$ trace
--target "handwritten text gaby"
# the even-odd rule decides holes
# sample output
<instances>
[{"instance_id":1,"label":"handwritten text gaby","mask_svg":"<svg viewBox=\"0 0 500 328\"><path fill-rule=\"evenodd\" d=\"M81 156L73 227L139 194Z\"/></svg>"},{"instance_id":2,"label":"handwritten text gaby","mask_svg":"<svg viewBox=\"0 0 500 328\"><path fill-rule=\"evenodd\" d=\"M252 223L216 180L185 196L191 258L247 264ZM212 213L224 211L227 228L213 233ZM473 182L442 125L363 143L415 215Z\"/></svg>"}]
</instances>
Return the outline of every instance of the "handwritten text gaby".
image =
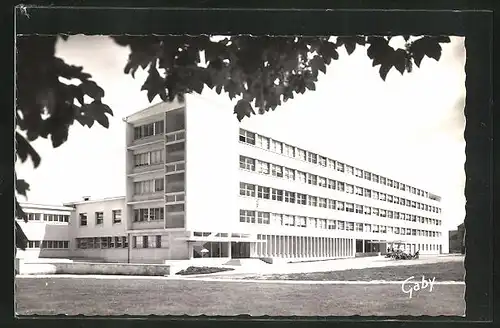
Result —
<instances>
[{"instance_id":1,"label":"handwritten text gaby","mask_svg":"<svg viewBox=\"0 0 500 328\"><path fill-rule=\"evenodd\" d=\"M412 298L413 292L416 291L423 290L427 288L429 288L429 292L432 292L435 281L435 276L431 279L427 279L423 275L421 281L411 281L416 277L412 276L402 282L402 289L403 293L408 294L409 294L409 298Z\"/></svg>"}]
</instances>

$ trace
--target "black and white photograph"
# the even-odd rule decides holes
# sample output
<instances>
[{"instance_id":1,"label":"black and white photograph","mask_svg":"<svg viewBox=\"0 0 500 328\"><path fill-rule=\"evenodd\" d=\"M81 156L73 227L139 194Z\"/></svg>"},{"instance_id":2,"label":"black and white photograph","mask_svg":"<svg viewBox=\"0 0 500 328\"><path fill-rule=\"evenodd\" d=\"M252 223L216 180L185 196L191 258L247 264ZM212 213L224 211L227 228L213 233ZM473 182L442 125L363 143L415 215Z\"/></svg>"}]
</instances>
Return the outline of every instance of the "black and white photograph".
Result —
<instances>
[{"instance_id":1,"label":"black and white photograph","mask_svg":"<svg viewBox=\"0 0 500 328\"><path fill-rule=\"evenodd\" d=\"M143 316L147 315L268 316L465 316L465 182L465 37L442 35L263 36L257 35L60 35L17 35L16 46L16 195L15 312L19 315Z\"/></svg>"}]
</instances>

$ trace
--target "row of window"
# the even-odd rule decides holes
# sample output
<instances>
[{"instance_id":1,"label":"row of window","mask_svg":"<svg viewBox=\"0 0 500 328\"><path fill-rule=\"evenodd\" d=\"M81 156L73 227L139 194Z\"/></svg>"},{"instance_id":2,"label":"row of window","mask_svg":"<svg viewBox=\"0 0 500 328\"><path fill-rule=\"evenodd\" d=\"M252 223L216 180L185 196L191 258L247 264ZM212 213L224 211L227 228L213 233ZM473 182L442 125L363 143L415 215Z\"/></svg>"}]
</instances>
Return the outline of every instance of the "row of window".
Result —
<instances>
[{"instance_id":1,"label":"row of window","mask_svg":"<svg viewBox=\"0 0 500 328\"><path fill-rule=\"evenodd\" d=\"M155 135L163 134L164 132L164 122L163 120L155 122L134 127L134 140L136 140L144 138Z\"/></svg>"},{"instance_id":2,"label":"row of window","mask_svg":"<svg viewBox=\"0 0 500 328\"><path fill-rule=\"evenodd\" d=\"M379 216L384 218L397 219L435 225L441 225L441 220L389 210L347 202L289 191L240 182L240 195L250 197L258 197L256 198L285 202L295 204L326 208L333 210L350 212L360 214Z\"/></svg>"},{"instance_id":3,"label":"row of window","mask_svg":"<svg viewBox=\"0 0 500 328\"><path fill-rule=\"evenodd\" d=\"M135 248L162 248L162 236L160 235L156 235L154 236L132 236L132 247ZM167 244L163 246L167 247Z\"/></svg>"},{"instance_id":4,"label":"row of window","mask_svg":"<svg viewBox=\"0 0 500 328\"><path fill-rule=\"evenodd\" d=\"M240 129L239 141L253 145L260 148L269 150L273 152L321 166L330 168L341 172L388 186L397 189L409 192L413 194L434 200L441 201L440 197L431 193L385 177L337 161L287 144L246 130Z\"/></svg>"},{"instance_id":5,"label":"row of window","mask_svg":"<svg viewBox=\"0 0 500 328\"><path fill-rule=\"evenodd\" d=\"M69 247L69 241L51 240L35 241L31 241L30 239L27 244L27 248L30 249L40 248L45 249L68 249Z\"/></svg>"},{"instance_id":6,"label":"row of window","mask_svg":"<svg viewBox=\"0 0 500 328\"><path fill-rule=\"evenodd\" d=\"M336 190L347 193L401 205L435 213L441 213L441 208L434 206L414 201L362 187L308 173L274 164L243 156L240 156L240 168L246 170L263 174L270 175L292 181L296 181L329 189Z\"/></svg>"},{"instance_id":7,"label":"row of window","mask_svg":"<svg viewBox=\"0 0 500 328\"><path fill-rule=\"evenodd\" d=\"M143 153L134 154L134 166L137 167L147 166L151 165L155 165L164 163L164 158L165 150L163 149L159 149L161 150L156 150Z\"/></svg>"},{"instance_id":8,"label":"row of window","mask_svg":"<svg viewBox=\"0 0 500 328\"><path fill-rule=\"evenodd\" d=\"M164 219L164 209L163 207L160 207L156 208L148 208L134 209L133 223L134 222L158 221L160 221Z\"/></svg>"},{"instance_id":9,"label":"row of window","mask_svg":"<svg viewBox=\"0 0 500 328\"><path fill-rule=\"evenodd\" d=\"M261 224L280 226L300 227L305 228L307 227L312 228L334 230L341 230L363 232L384 233L404 235L422 236L427 237L441 237L441 232L437 231L425 230L410 228L397 227L373 224L365 223L359 223L337 220L282 214L249 210L240 210L240 222L244 223Z\"/></svg>"},{"instance_id":10,"label":"row of window","mask_svg":"<svg viewBox=\"0 0 500 328\"><path fill-rule=\"evenodd\" d=\"M27 219L30 221L37 221L58 222L69 222L69 215L52 214L38 213L32 213L26 212Z\"/></svg>"},{"instance_id":11,"label":"row of window","mask_svg":"<svg viewBox=\"0 0 500 328\"><path fill-rule=\"evenodd\" d=\"M128 248L128 241L126 236L117 236L113 237L96 237L76 238L76 249L103 249L124 248Z\"/></svg>"},{"instance_id":12,"label":"row of window","mask_svg":"<svg viewBox=\"0 0 500 328\"><path fill-rule=\"evenodd\" d=\"M134 194L138 195L143 194L149 194L157 192L161 192L164 191L164 178L159 178L155 179L147 180L142 181L134 182Z\"/></svg>"},{"instance_id":13,"label":"row of window","mask_svg":"<svg viewBox=\"0 0 500 328\"><path fill-rule=\"evenodd\" d=\"M121 209L117 209L119 210L113 210L111 211L111 215L112 223L114 224L121 223L122 219L122 213ZM94 213L95 221L95 225L103 225L104 223L104 212L102 211L97 211ZM79 213L79 222L80 226L87 226L88 224L88 217L87 213Z\"/></svg>"}]
</instances>

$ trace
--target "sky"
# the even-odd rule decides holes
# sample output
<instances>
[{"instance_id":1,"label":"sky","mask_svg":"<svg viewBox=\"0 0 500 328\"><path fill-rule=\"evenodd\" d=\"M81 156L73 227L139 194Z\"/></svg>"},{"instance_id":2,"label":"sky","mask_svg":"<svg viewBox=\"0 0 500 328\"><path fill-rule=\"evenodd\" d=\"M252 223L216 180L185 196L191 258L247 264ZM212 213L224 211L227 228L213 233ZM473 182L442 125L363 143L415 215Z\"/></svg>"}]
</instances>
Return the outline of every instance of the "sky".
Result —
<instances>
[{"instance_id":1,"label":"sky","mask_svg":"<svg viewBox=\"0 0 500 328\"><path fill-rule=\"evenodd\" d=\"M465 57L464 38L452 36L452 42L444 45L440 62L425 57L420 68L402 76L394 69L389 73L385 82L380 78L377 67L373 67L364 47L358 47L350 57L343 48L339 51L340 57L327 68L327 74L320 74L315 91L309 91L288 101L273 112L247 119L267 130L280 126L286 126L287 141L296 141L305 148L325 150L325 155L426 190L442 196L443 224L451 230L463 221L465 214L465 171L464 109L465 93ZM68 141L55 150L48 139L39 139L31 143L42 157L41 165L34 170L31 161L15 164L18 177L27 180L31 186L26 202L52 204L81 200L82 196L97 198L120 196L125 194L125 125L122 118L151 105L141 87L146 75L139 71L135 78L123 73L129 50L114 44L108 37L79 35L57 43L56 54L70 64L82 66L105 91L103 101L113 109L115 115L110 118L110 127L106 129L97 124L90 129L77 123L70 128ZM220 96L215 100L224 105L230 104L228 96ZM310 127L304 139L303 127ZM205 95L214 95L204 91Z\"/></svg>"}]
</instances>

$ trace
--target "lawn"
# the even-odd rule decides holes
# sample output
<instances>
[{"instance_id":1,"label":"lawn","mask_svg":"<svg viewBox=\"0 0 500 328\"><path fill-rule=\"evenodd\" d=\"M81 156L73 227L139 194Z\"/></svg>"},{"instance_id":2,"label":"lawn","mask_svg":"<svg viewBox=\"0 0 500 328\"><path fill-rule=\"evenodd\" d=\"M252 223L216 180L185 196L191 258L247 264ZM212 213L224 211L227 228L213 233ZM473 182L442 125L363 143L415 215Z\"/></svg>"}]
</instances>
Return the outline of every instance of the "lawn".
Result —
<instances>
[{"instance_id":1,"label":"lawn","mask_svg":"<svg viewBox=\"0 0 500 328\"><path fill-rule=\"evenodd\" d=\"M276 274L244 276L243 279L259 280L299 280L322 281L371 281L375 280L394 281L402 281L414 275L418 280L423 275L427 278L436 278L436 282L443 281L464 281L465 270L463 261L451 261L449 262L443 262L428 264L423 264L360 269L356 269L340 271L285 274Z\"/></svg>"},{"instance_id":2,"label":"lawn","mask_svg":"<svg viewBox=\"0 0 500 328\"><path fill-rule=\"evenodd\" d=\"M25 278L17 279L17 313L21 315L41 314L94 315L146 315L150 314L169 315L234 315L239 314L283 316L333 316L368 315L385 316L410 315L447 315L462 316L465 308L464 295L464 285L435 285L433 291L423 290L415 293L411 299L401 291L401 285L315 285L272 283L260 284L241 281L230 282L157 279L122 279L56 278Z\"/></svg>"}]
</instances>

